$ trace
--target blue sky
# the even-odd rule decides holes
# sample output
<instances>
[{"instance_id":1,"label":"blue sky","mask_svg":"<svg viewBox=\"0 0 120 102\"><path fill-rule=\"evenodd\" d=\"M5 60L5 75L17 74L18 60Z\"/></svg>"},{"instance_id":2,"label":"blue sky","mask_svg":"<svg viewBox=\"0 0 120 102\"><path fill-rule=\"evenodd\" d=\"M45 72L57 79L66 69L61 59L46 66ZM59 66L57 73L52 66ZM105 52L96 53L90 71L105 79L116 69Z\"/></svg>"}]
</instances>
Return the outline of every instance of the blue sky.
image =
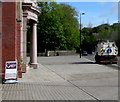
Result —
<instances>
[{"instance_id":1,"label":"blue sky","mask_svg":"<svg viewBox=\"0 0 120 102\"><path fill-rule=\"evenodd\" d=\"M86 15L82 15L82 23L84 27L86 27L90 24L92 24L92 27L100 25L104 23L108 23L110 24L117 23L118 21L118 3L116 2L63 2L70 5L74 8L79 12L84 12L85 14Z\"/></svg>"}]
</instances>

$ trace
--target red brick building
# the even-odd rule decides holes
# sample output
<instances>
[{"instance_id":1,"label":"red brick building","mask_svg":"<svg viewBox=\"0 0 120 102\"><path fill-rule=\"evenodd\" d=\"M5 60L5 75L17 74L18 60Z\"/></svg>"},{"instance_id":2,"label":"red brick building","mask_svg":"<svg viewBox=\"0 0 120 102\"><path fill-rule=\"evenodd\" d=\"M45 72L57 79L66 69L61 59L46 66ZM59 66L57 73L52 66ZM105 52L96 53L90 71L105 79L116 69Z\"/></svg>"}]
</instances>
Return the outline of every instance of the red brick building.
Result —
<instances>
[{"instance_id":1,"label":"red brick building","mask_svg":"<svg viewBox=\"0 0 120 102\"><path fill-rule=\"evenodd\" d=\"M18 63L18 68L17 66L18 73L18 77L22 77L22 71L20 63L21 59L23 59L23 63L26 63L26 50L27 32L27 24L29 24L29 27L30 25L32 30L31 35L31 49L30 64L33 68L37 68L37 36L36 27L39 11L36 7L37 7L36 4L35 0L29 0L29 2L25 0L22 2L0 2L0 38L0 68L2 71L2 79L4 79L5 73L5 62L8 61L17 61Z\"/></svg>"},{"instance_id":2,"label":"red brick building","mask_svg":"<svg viewBox=\"0 0 120 102\"><path fill-rule=\"evenodd\" d=\"M2 4L0 2L0 74L1 72L2 73ZM0 76L1 79L1 76L2 74Z\"/></svg>"}]
</instances>

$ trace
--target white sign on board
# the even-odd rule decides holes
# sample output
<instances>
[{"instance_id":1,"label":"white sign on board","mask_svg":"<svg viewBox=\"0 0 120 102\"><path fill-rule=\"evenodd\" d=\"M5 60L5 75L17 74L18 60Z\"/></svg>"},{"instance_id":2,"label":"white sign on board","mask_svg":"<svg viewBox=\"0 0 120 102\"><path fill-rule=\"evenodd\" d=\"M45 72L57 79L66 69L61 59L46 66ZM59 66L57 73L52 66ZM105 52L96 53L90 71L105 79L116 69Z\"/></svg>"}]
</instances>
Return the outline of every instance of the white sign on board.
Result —
<instances>
[{"instance_id":1,"label":"white sign on board","mask_svg":"<svg viewBox=\"0 0 120 102\"><path fill-rule=\"evenodd\" d=\"M5 67L5 79L16 79L17 77L17 61L7 61Z\"/></svg>"}]
</instances>

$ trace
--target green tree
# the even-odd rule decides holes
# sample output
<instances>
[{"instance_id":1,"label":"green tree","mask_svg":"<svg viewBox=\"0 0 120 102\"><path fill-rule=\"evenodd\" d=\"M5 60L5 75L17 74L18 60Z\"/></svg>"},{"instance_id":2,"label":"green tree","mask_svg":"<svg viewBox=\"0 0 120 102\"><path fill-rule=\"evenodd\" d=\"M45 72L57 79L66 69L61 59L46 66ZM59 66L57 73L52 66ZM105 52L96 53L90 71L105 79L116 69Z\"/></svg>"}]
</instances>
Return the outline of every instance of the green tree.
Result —
<instances>
[{"instance_id":1,"label":"green tree","mask_svg":"<svg viewBox=\"0 0 120 102\"><path fill-rule=\"evenodd\" d=\"M119 49L120 49L120 38L119 34L120 30L119 27L120 29L120 24L118 23L114 23L113 25L103 24L96 27L92 28L92 33L95 33L99 35L96 36L96 40L106 40L115 41ZM119 52L120 54L120 51Z\"/></svg>"},{"instance_id":2,"label":"green tree","mask_svg":"<svg viewBox=\"0 0 120 102\"><path fill-rule=\"evenodd\" d=\"M93 53L91 52L95 50L96 38L93 34L93 28L83 28L82 31L83 38L82 43L82 50L87 51L89 52L87 53Z\"/></svg>"},{"instance_id":3,"label":"green tree","mask_svg":"<svg viewBox=\"0 0 120 102\"><path fill-rule=\"evenodd\" d=\"M38 52L44 52L47 50L72 50L79 49L80 40L79 27L79 23L77 17L78 17L77 13L75 9L69 5L65 4L58 4L54 2L38 2L38 6L41 11L41 13L38 18L38 25L37 29L38 35ZM97 40L111 40L115 41L120 51L120 38L119 34L120 30L120 24L118 23L116 23L112 25L107 24L103 24L96 27L91 28L83 28L82 31L82 49L88 51L90 54L93 50L94 52L95 45L97 42ZM28 48L28 53L30 49L30 30L28 27L28 38L29 38L27 42Z\"/></svg>"},{"instance_id":4,"label":"green tree","mask_svg":"<svg viewBox=\"0 0 120 102\"><path fill-rule=\"evenodd\" d=\"M62 16L61 21L63 25L64 31L64 35L66 39L66 45L68 50L70 50L75 49L79 47L79 42L80 44L79 40L80 42L79 37L80 39L79 32L79 25L78 21L76 17L78 16L76 10L72 7L70 5L64 4L60 4L60 5L62 9Z\"/></svg>"},{"instance_id":5,"label":"green tree","mask_svg":"<svg viewBox=\"0 0 120 102\"><path fill-rule=\"evenodd\" d=\"M38 47L38 52L43 52L46 50L44 49L51 50L56 50L54 49L63 50L71 50L77 48L79 45L79 32L78 25L79 25L77 20L78 19L74 17L77 15L76 10L71 7L71 6L64 4L58 4L54 2L47 3L43 3L39 2L38 5L41 10L41 14L39 15L38 32L38 45L41 45L39 46Z\"/></svg>"},{"instance_id":6,"label":"green tree","mask_svg":"<svg viewBox=\"0 0 120 102\"><path fill-rule=\"evenodd\" d=\"M44 45L39 47L39 51L43 51L44 53L45 49L48 50L55 50L56 48L58 49L62 49L63 46L64 48L65 38L63 35L63 27L60 20L60 15L59 11L60 11L59 5L54 2L50 3L38 3L38 6L40 6L42 14L41 12L41 15L39 15L38 33L38 40L39 45Z\"/></svg>"}]
</instances>

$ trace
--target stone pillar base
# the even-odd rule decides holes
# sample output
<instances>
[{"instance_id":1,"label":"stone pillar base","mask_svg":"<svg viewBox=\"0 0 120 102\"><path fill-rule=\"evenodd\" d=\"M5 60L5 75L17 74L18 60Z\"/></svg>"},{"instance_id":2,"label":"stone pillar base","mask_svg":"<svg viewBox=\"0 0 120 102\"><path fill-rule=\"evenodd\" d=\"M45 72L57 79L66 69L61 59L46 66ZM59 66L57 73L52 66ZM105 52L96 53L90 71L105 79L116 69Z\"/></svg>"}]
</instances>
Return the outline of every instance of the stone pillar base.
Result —
<instances>
[{"instance_id":1,"label":"stone pillar base","mask_svg":"<svg viewBox=\"0 0 120 102\"><path fill-rule=\"evenodd\" d=\"M38 68L38 63L30 63L30 67L34 67L32 68L36 69Z\"/></svg>"}]
</instances>

